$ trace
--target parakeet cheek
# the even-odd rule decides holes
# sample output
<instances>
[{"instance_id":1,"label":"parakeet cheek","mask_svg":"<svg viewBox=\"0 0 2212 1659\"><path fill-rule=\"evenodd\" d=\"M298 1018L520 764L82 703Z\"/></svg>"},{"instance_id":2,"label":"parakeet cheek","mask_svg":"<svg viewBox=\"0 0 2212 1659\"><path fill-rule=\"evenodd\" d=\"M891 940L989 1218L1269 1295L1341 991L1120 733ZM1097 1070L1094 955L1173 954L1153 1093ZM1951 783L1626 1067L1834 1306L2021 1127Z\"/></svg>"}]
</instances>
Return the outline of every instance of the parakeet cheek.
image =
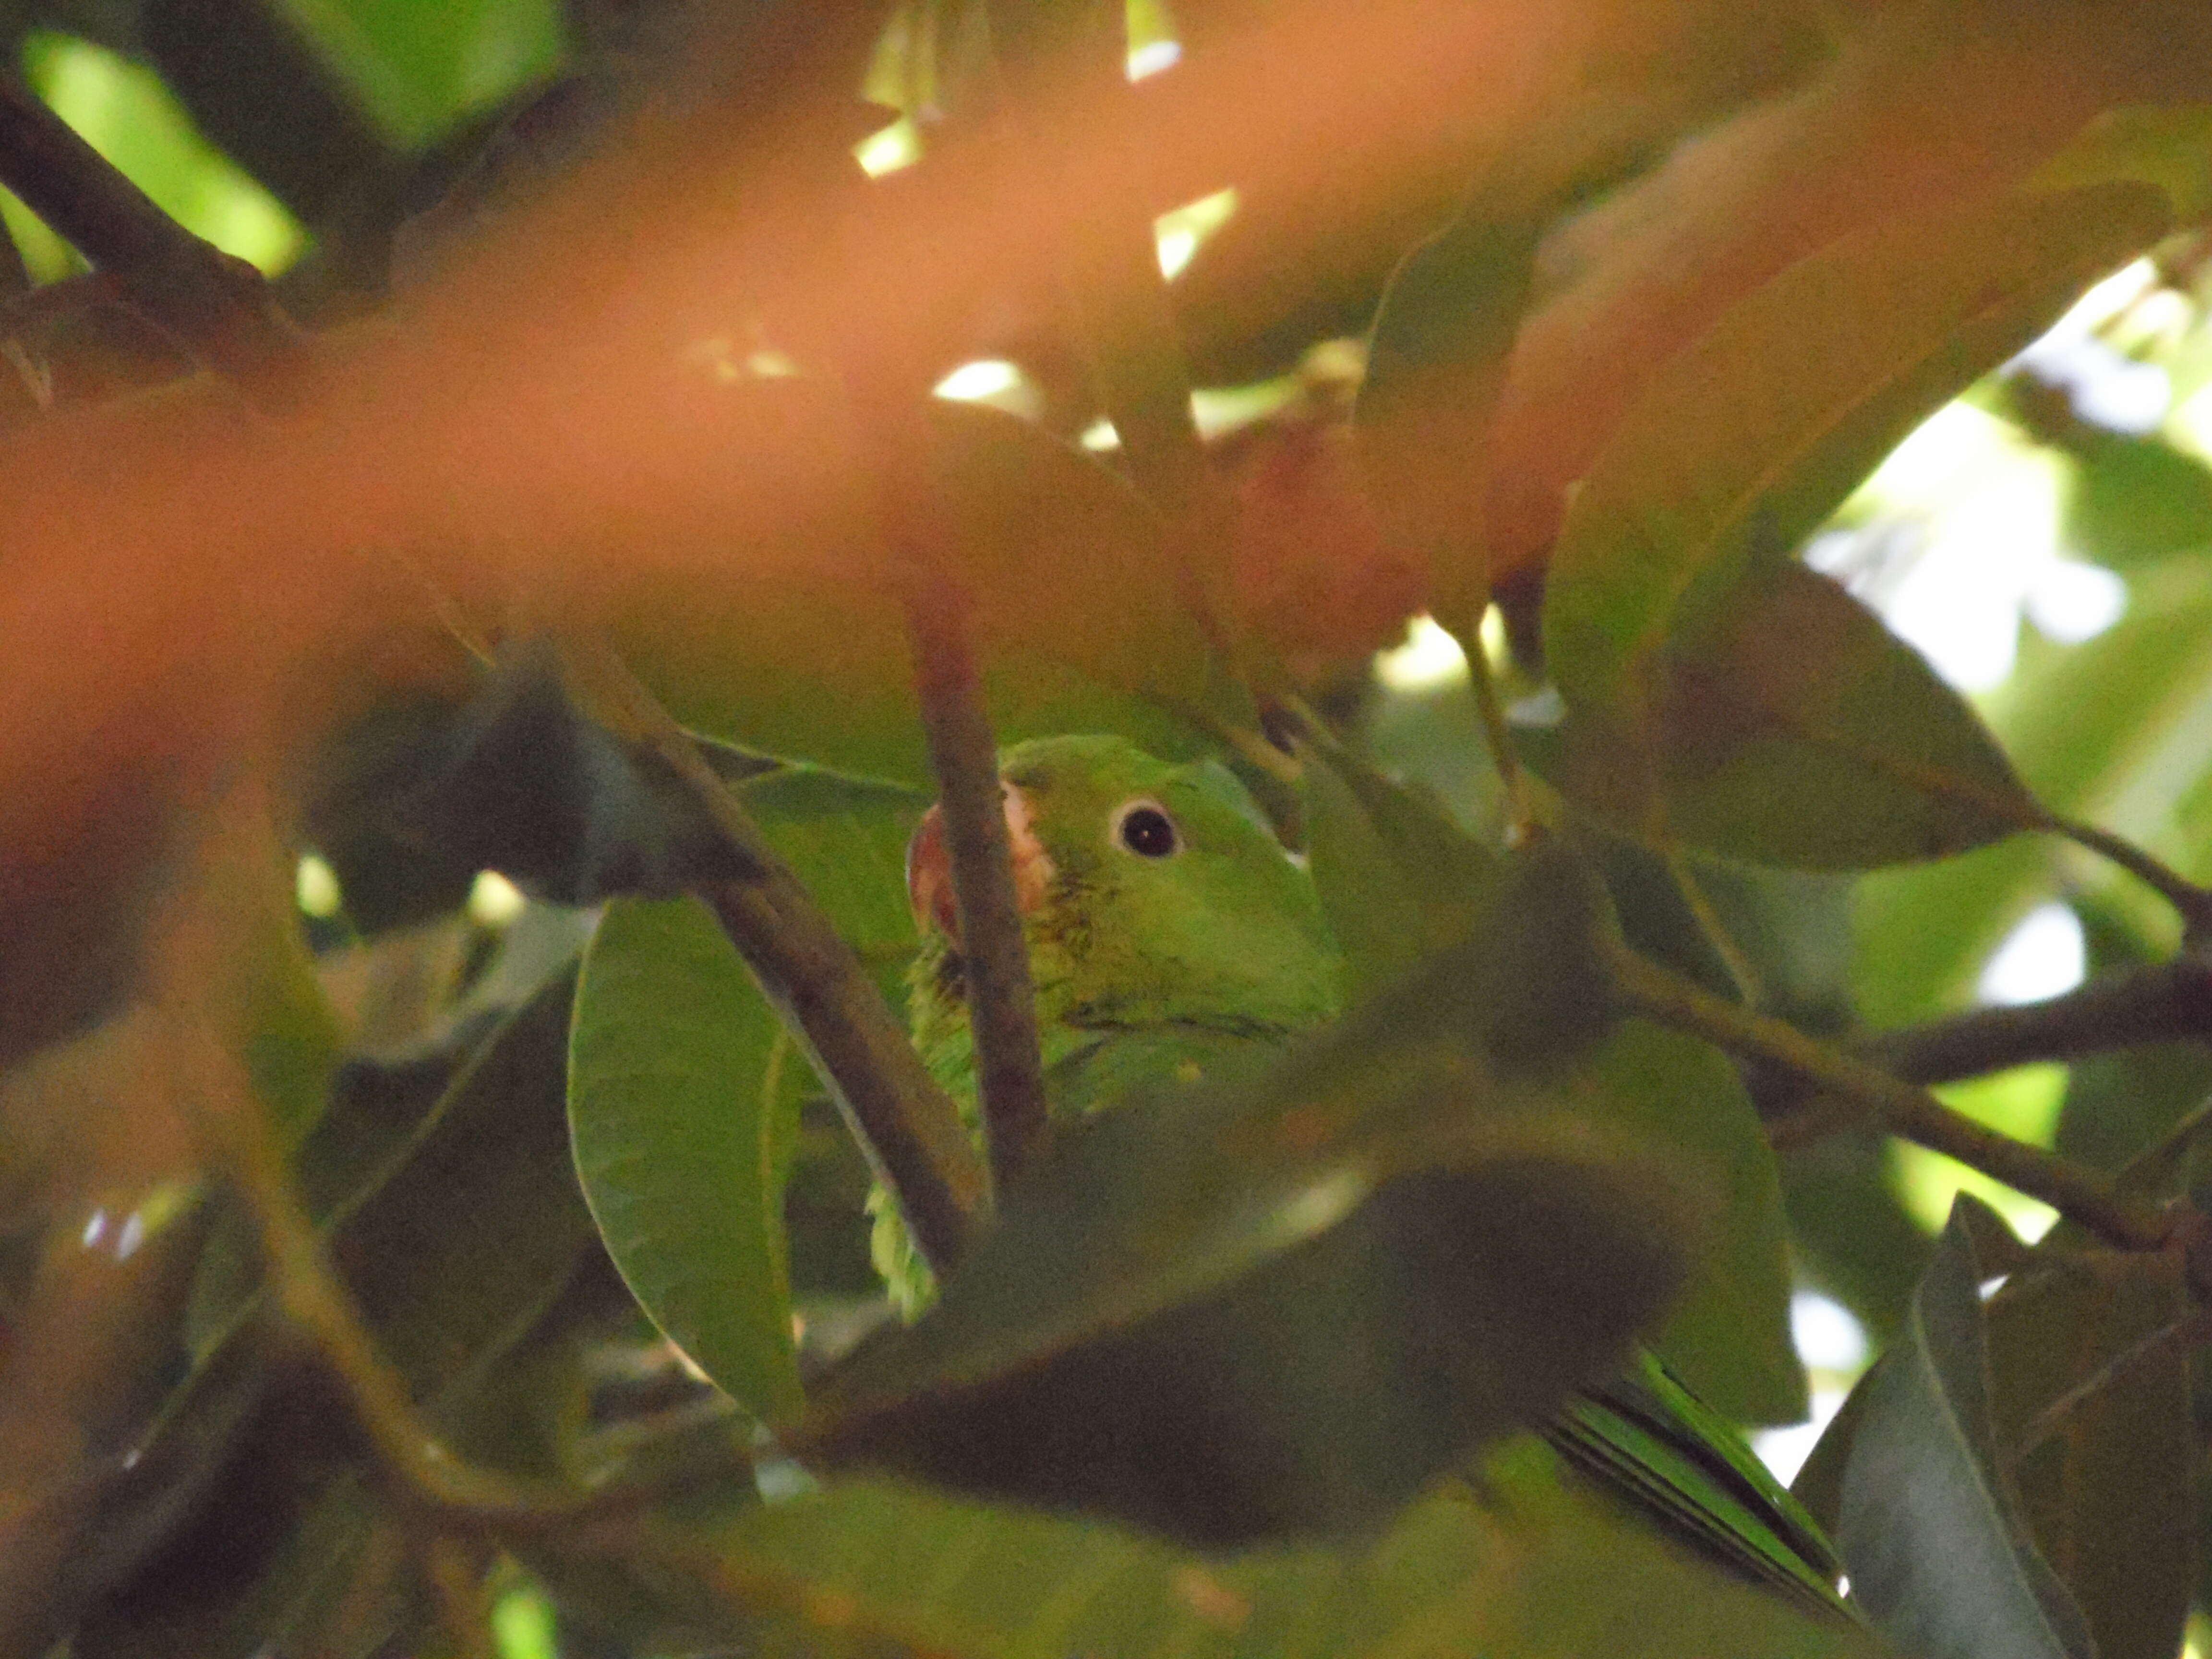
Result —
<instances>
[{"instance_id":1,"label":"parakeet cheek","mask_svg":"<svg viewBox=\"0 0 2212 1659\"><path fill-rule=\"evenodd\" d=\"M927 811L909 842L907 855L907 877L910 905L918 931L933 929L957 943L959 933L949 851L941 806L933 805ZM1054 864L1033 830L1030 801L1019 787L1002 782L1002 799L1018 902L1024 914L1033 913L1044 902L1055 873Z\"/></svg>"}]
</instances>

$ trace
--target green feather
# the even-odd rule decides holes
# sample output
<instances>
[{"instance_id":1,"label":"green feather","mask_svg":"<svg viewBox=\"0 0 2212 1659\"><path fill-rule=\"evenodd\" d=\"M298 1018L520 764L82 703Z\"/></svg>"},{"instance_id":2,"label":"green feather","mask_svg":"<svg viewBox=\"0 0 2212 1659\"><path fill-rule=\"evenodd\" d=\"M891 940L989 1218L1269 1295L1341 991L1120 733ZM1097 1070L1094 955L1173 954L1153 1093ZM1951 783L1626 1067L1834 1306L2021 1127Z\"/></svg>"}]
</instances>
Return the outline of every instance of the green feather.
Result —
<instances>
[{"instance_id":1,"label":"green feather","mask_svg":"<svg viewBox=\"0 0 2212 1659\"><path fill-rule=\"evenodd\" d=\"M1234 775L1213 763L1170 765L1115 737L1066 737L1022 744L1001 757L1004 778L1020 791L1051 876L1025 924L1049 1096L1054 1116L1071 1117L1108 1107L1138 1086L1262 1064L1296 1035L1337 1017L1343 964L1310 876L1288 855ZM1837 1563L1815 1525L1761 1466L1741 1437L1648 1356L1629 1374L1575 1401L1544 1432L1572 1465L1733 1571L1837 1608ZM910 981L914 1036L927 1063L978 1134L975 1070L957 945L927 926ZM894 1206L879 1188L870 1199L876 1265L908 1318L927 1304L934 1286ZM1150 858L1122 844L1115 830L1133 804L1157 806L1174 823L1174 851Z\"/></svg>"}]
</instances>

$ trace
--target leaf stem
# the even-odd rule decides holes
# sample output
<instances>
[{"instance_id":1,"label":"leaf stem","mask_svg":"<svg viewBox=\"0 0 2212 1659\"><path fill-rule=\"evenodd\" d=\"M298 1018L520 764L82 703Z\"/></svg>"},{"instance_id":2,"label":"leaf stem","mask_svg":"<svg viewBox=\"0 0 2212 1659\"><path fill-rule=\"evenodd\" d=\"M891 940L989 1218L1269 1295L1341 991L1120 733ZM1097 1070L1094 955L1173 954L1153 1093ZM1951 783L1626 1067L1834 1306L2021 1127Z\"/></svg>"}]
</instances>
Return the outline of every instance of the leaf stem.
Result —
<instances>
[{"instance_id":1,"label":"leaf stem","mask_svg":"<svg viewBox=\"0 0 2212 1659\"><path fill-rule=\"evenodd\" d=\"M940 1273L962 1255L988 1200L985 1175L951 1101L932 1079L903 1030L857 958L681 727L605 645L571 643L564 664L580 704L618 734L660 758L689 788L746 871L702 892L770 1002L807 1043L811 1057L876 1172L894 1195L923 1255Z\"/></svg>"},{"instance_id":2,"label":"leaf stem","mask_svg":"<svg viewBox=\"0 0 2212 1659\"><path fill-rule=\"evenodd\" d=\"M2100 855L2139 878L2166 899L2181 917L2186 939L2193 940L2212 934L2212 890L2190 881L2143 848L2095 825L2053 813L2046 815L2046 828Z\"/></svg>"},{"instance_id":3,"label":"leaf stem","mask_svg":"<svg viewBox=\"0 0 2212 1659\"><path fill-rule=\"evenodd\" d=\"M1635 1012L1707 1040L1741 1057L1763 1060L1802 1079L1826 1094L1850 1103L1893 1135L1945 1154L2055 1208L2119 1249L2147 1250L2163 1247L2174 1230L2169 1217L2123 1196L2112 1181L2096 1171L1995 1132L1944 1105L1923 1088L1905 1081L1850 1054L1811 1038L1790 1025L1738 1006L1665 969L1614 938L1604 946L1617 988Z\"/></svg>"},{"instance_id":4,"label":"leaf stem","mask_svg":"<svg viewBox=\"0 0 2212 1659\"><path fill-rule=\"evenodd\" d=\"M1504 791L1505 811L1504 836L1509 847L1525 845L1541 830L1529 775L1521 763L1501 696L1480 636L1480 619L1484 611L1478 610L1474 623L1455 620L1443 624L1463 652L1468 670L1469 684L1485 739Z\"/></svg>"},{"instance_id":5,"label":"leaf stem","mask_svg":"<svg viewBox=\"0 0 2212 1659\"><path fill-rule=\"evenodd\" d=\"M0 74L0 181L95 266L126 279L135 301L158 324L187 343L211 367L271 406L281 405L286 388L307 359L306 339L284 316L258 270L187 231L12 76Z\"/></svg>"}]
</instances>

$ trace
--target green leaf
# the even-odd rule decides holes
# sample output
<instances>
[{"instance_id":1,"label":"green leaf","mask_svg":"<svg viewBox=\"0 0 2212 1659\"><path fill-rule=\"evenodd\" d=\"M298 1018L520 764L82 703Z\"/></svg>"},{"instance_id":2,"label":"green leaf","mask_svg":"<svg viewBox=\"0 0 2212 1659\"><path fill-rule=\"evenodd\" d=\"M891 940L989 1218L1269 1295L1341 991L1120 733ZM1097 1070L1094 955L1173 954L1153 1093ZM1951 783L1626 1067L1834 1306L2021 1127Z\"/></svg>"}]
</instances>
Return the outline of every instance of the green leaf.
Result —
<instances>
[{"instance_id":1,"label":"green leaf","mask_svg":"<svg viewBox=\"0 0 2212 1659\"><path fill-rule=\"evenodd\" d=\"M577 1171L607 1250L642 1307L710 1377L758 1418L773 1422L793 1416L803 1403L795 1361L781 1201L805 1066L710 911L696 898L665 902L616 901L607 908L579 978L568 1054L568 1117Z\"/></svg>"},{"instance_id":2,"label":"green leaf","mask_svg":"<svg viewBox=\"0 0 2212 1659\"><path fill-rule=\"evenodd\" d=\"M2027 635L2014 678L1985 705L1990 724L2021 776L2053 812L2097 823L2148 848L2188 874L2212 874L2177 817L2177 807L2212 765L2212 725L2203 714L2212 684L2212 562L2185 555L2130 570L2128 612L2111 629L2082 644L2061 647ZM1859 946L1858 991L1865 1018L1875 1026L1907 1022L1964 1000L1984 958L2032 904L2050 892L2059 866L2045 838L2019 838L1925 869L1881 872L1860 884L1856 901Z\"/></svg>"},{"instance_id":3,"label":"green leaf","mask_svg":"<svg viewBox=\"0 0 2212 1659\"><path fill-rule=\"evenodd\" d=\"M1989 1274L1961 1213L1978 1201L1962 1195L1916 1295L1901 1338L1862 1382L1808 1463L1814 1484L1832 1495L1832 1531L1850 1571L1853 1595L1877 1628L1901 1650L1935 1659L2041 1656L2048 1659L2092 1659L2095 1651L2082 1611L2038 1550L2001 1456L1990 1382L1990 1351L1980 1285ZM1991 1216L1978 1224L2002 1228Z\"/></svg>"},{"instance_id":4,"label":"green leaf","mask_svg":"<svg viewBox=\"0 0 2212 1659\"><path fill-rule=\"evenodd\" d=\"M495 106L558 68L563 49L561 13L552 0L282 0L280 9L345 81L371 118L400 147L420 149L473 112Z\"/></svg>"},{"instance_id":5,"label":"green leaf","mask_svg":"<svg viewBox=\"0 0 2212 1659\"><path fill-rule=\"evenodd\" d=\"M2037 337L2094 278L2157 238L2169 220L2165 193L2148 185L2114 184L2053 193L2022 194L1866 228L1807 258L1756 291L1660 371L1621 423L1572 500L1550 568L1545 622L1547 665L1572 709L1618 712L1632 731L1646 718L1639 680L1656 651L1687 620L1725 611L1757 546L1788 550L1807 537L1921 418Z\"/></svg>"},{"instance_id":6,"label":"green leaf","mask_svg":"<svg viewBox=\"0 0 2212 1659\"><path fill-rule=\"evenodd\" d=\"M1346 1553L1272 1549L1226 1559L1194 1556L1111 1527L859 1483L753 1512L724 1534L724 1561L751 1583L775 1585L803 1650L832 1639L876 1637L903 1648L997 1659L1170 1659L1325 1653L1356 1659L1413 1654L1510 1654L1527 1659L1707 1659L1727 1653L1806 1659L1875 1652L1866 1632L1743 1583L1664 1544L1646 1528L1562 1480L1547 1448L1516 1440L1487 1462L1474 1486L1450 1482L1372 1543Z\"/></svg>"},{"instance_id":7,"label":"green leaf","mask_svg":"<svg viewBox=\"0 0 2212 1659\"><path fill-rule=\"evenodd\" d=\"M617 603L616 641L626 659L688 726L772 754L805 757L854 773L923 785L930 778L911 687L900 580L873 527L868 471L841 408L826 387L799 380L744 380L722 389L700 417L726 423L748 464L718 509L750 529L736 559L723 536L687 526L702 545L671 551L665 568L635 581ZM1158 518L1126 482L1092 458L1015 417L983 406L933 400L928 412L941 501L951 518L987 690L1001 741L1064 731L1118 730L1164 757L1195 755L1202 745L1176 709L1204 709L1220 699L1204 635L1181 603Z\"/></svg>"},{"instance_id":8,"label":"green leaf","mask_svg":"<svg viewBox=\"0 0 2212 1659\"><path fill-rule=\"evenodd\" d=\"M1394 274L1378 309L1354 416L1358 457L1385 532L1427 574L1430 609L1463 640L1472 638L1489 597L1488 552L1483 532L1488 440L1492 411L1531 287L1543 219L1496 221L1469 211L1409 252Z\"/></svg>"},{"instance_id":9,"label":"green leaf","mask_svg":"<svg viewBox=\"0 0 2212 1659\"><path fill-rule=\"evenodd\" d=\"M1576 1092L1576 1111L1594 1121L1625 1126L1647 1136L1708 1182L1717 1199L1708 1247L1650 1344L1696 1395L1719 1413L1744 1423L1784 1423L1802 1420L1808 1408L1806 1381L1790 1328L1790 1268L1778 1170L1773 1153L1734 1064L1711 1045L1642 1020L1629 1020L1613 1033L1562 1087Z\"/></svg>"},{"instance_id":10,"label":"green leaf","mask_svg":"<svg viewBox=\"0 0 2212 1659\"><path fill-rule=\"evenodd\" d=\"M1363 1000L1404 975L1428 953L1462 938L1495 899L1499 872L1497 858L1455 824L1440 805L1404 786L1394 783L1348 752L1333 746L1314 752L1301 773L1301 786L1310 865L1328 923L1345 956L1347 1003Z\"/></svg>"},{"instance_id":11,"label":"green leaf","mask_svg":"<svg viewBox=\"0 0 2212 1659\"><path fill-rule=\"evenodd\" d=\"M2044 813L1967 703L1866 608L1829 579L1790 562L1759 570L1735 586L1725 615L1667 650L1655 675L1666 830L1693 847L1750 861L1818 869L1859 868L1953 854L2044 823Z\"/></svg>"},{"instance_id":12,"label":"green leaf","mask_svg":"<svg viewBox=\"0 0 2212 1659\"><path fill-rule=\"evenodd\" d=\"M2102 565L2124 574L2148 562L2212 545L2212 466L2159 440L2091 430L2069 446L2077 463L2065 506L2065 542Z\"/></svg>"},{"instance_id":13,"label":"green leaf","mask_svg":"<svg viewBox=\"0 0 2212 1659\"><path fill-rule=\"evenodd\" d=\"M2131 106L2106 111L2034 173L2033 183L2044 189L2059 189L2122 179L2139 179L2162 188L2171 199L2177 221L2185 223L2201 221L2212 208L2212 105L2198 101Z\"/></svg>"},{"instance_id":14,"label":"green leaf","mask_svg":"<svg viewBox=\"0 0 2212 1659\"><path fill-rule=\"evenodd\" d=\"M2014 1274L1987 1306L1992 1416L2039 1551L2063 1580L2087 1620L2100 1659L2167 1659L2179 1649L2195 1573L2191 1536L2197 1506L2195 1474L2202 1458L2192 1420L2187 1345L2171 1335L2191 1310L2179 1259L2166 1254L2095 1252L2051 1258L2037 1271ZM2027 1436L2042 1413L2079 1389L2078 1403L2055 1415L2054 1431L2030 1444Z\"/></svg>"},{"instance_id":15,"label":"green leaf","mask_svg":"<svg viewBox=\"0 0 2212 1659\"><path fill-rule=\"evenodd\" d=\"M1255 1079L1169 1092L1091 1119L1062 1137L1049 1162L1006 1196L1000 1218L922 1322L866 1345L819 1397L802 1443L823 1462L896 1468L977 1491L1096 1509L1211 1543L1370 1527L1471 1447L1541 1418L1573 1387L1617 1364L1668 1301L1718 1194L1660 1138L1622 1120L1569 1069L1611 1024L1589 956L1603 898L1572 858L1551 850L1520 860L1489 924Z\"/></svg>"},{"instance_id":16,"label":"green leaf","mask_svg":"<svg viewBox=\"0 0 2212 1659\"><path fill-rule=\"evenodd\" d=\"M1559 1078L1559 1102L1579 1118L1650 1136L1709 1181L1719 1202L1710 1254L1700 1262L1656 1344L1691 1387L1722 1412L1745 1422L1798 1421L1808 1409L1805 1381L1789 1333L1790 1277L1778 1174L1771 1150L1733 1066L1708 1045L1630 1020ZM1369 996L1411 971L1422 958L1489 921L1495 937L1502 863L1451 823L1440 809L1336 750L1313 756L1303 775L1312 871L1331 925L1345 950L1355 998Z\"/></svg>"}]
</instances>

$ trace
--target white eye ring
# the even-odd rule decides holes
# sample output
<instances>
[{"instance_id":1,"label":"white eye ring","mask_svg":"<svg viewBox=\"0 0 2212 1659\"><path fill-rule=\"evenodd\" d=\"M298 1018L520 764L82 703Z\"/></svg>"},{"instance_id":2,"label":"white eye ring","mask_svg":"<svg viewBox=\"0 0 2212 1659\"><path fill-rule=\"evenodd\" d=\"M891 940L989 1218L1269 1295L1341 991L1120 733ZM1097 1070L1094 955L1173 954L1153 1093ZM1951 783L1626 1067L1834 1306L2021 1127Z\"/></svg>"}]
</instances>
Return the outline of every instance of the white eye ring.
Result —
<instances>
[{"instance_id":1,"label":"white eye ring","mask_svg":"<svg viewBox=\"0 0 2212 1659\"><path fill-rule=\"evenodd\" d=\"M1182 836L1171 814L1156 800L1140 796L1121 804L1109 819L1109 837L1113 846L1133 855L1154 860L1170 858L1182 850Z\"/></svg>"}]
</instances>

